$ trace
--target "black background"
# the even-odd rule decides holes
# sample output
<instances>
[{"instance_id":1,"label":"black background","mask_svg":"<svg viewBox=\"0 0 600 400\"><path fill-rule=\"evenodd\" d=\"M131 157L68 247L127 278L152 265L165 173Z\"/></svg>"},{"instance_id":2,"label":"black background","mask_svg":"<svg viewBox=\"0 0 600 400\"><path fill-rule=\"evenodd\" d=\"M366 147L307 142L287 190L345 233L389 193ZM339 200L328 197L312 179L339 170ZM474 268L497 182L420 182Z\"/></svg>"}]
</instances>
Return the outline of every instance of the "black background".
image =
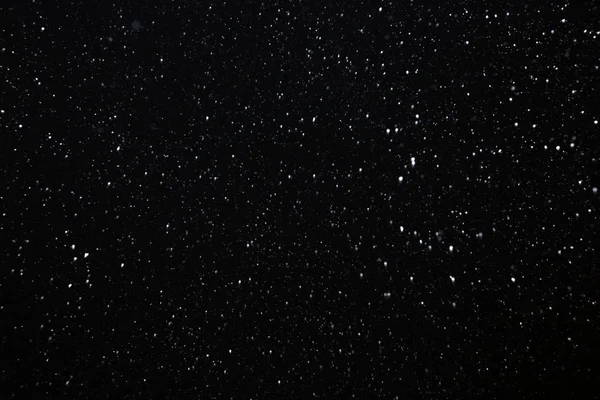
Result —
<instances>
[{"instance_id":1,"label":"black background","mask_svg":"<svg viewBox=\"0 0 600 400\"><path fill-rule=\"evenodd\" d=\"M2 5L0 180L4 189L0 195L2 272L0 276L1 398L539 398L597 398L600 388L598 229L598 127L599 114L598 7L593 3L525 2L343 2L339 1L233 2L35 2Z\"/></svg>"}]
</instances>

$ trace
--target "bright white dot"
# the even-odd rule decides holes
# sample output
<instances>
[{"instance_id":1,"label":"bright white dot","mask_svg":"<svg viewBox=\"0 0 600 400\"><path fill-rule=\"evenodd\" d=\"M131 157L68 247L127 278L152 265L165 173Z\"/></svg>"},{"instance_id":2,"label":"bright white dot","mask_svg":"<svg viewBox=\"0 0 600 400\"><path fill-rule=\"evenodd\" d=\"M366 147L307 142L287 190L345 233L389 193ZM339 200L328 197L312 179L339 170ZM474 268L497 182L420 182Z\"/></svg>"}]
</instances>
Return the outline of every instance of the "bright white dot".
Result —
<instances>
[{"instance_id":1,"label":"bright white dot","mask_svg":"<svg viewBox=\"0 0 600 400\"><path fill-rule=\"evenodd\" d=\"M45 31L45 27L41 27L41 31L44 32Z\"/></svg>"},{"instance_id":2,"label":"bright white dot","mask_svg":"<svg viewBox=\"0 0 600 400\"><path fill-rule=\"evenodd\" d=\"M450 279L452 283L455 283L455 278L452 276L450 276Z\"/></svg>"},{"instance_id":3,"label":"bright white dot","mask_svg":"<svg viewBox=\"0 0 600 400\"><path fill-rule=\"evenodd\" d=\"M316 121L316 117L317 116L313 117L312 122L314 123Z\"/></svg>"},{"instance_id":4,"label":"bright white dot","mask_svg":"<svg viewBox=\"0 0 600 400\"><path fill-rule=\"evenodd\" d=\"M449 247L449 251L452 252L453 252L454 248L451 244Z\"/></svg>"},{"instance_id":5,"label":"bright white dot","mask_svg":"<svg viewBox=\"0 0 600 400\"><path fill-rule=\"evenodd\" d=\"M597 194L598 192L598 188L597 187L593 187L592 190L594 194Z\"/></svg>"},{"instance_id":6,"label":"bright white dot","mask_svg":"<svg viewBox=\"0 0 600 400\"><path fill-rule=\"evenodd\" d=\"M560 150L560 146L558 144L556 147L556 150Z\"/></svg>"},{"instance_id":7,"label":"bright white dot","mask_svg":"<svg viewBox=\"0 0 600 400\"><path fill-rule=\"evenodd\" d=\"M379 7L379 12L383 11L382 10L382 7Z\"/></svg>"},{"instance_id":8,"label":"bright white dot","mask_svg":"<svg viewBox=\"0 0 600 400\"><path fill-rule=\"evenodd\" d=\"M410 276L412 277L409 278L411 283L412 282L414 281L414 277Z\"/></svg>"},{"instance_id":9,"label":"bright white dot","mask_svg":"<svg viewBox=\"0 0 600 400\"><path fill-rule=\"evenodd\" d=\"M402 226L400 226L400 231L403 232L404 232L404 227Z\"/></svg>"},{"instance_id":10,"label":"bright white dot","mask_svg":"<svg viewBox=\"0 0 600 400\"><path fill-rule=\"evenodd\" d=\"M119 151L120 151L121 147L119 146L118 145L116 150Z\"/></svg>"},{"instance_id":11,"label":"bright white dot","mask_svg":"<svg viewBox=\"0 0 600 400\"><path fill-rule=\"evenodd\" d=\"M518 122L515 122L514 125L516 127L518 127Z\"/></svg>"},{"instance_id":12,"label":"bright white dot","mask_svg":"<svg viewBox=\"0 0 600 400\"><path fill-rule=\"evenodd\" d=\"M89 255L90 254L86 252L85 254L84 252L84 258L87 258Z\"/></svg>"},{"instance_id":13,"label":"bright white dot","mask_svg":"<svg viewBox=\"0 0 600 400\"><path fill-rule=\"evenodd\" d=\"M411 157L411 165L414 166L415 166L416 161L415 158L416 157Z\"/></svg>"},{"instance_id":14,"label":"bright white dot","mask_svg":"<svg viewBox=\"0 0 600 400\"><path fill-rule=\"evenodd\" d=\"M399 182L403 182L403 176L400 176L398 179Z\"/></svg>"},{"instance_id":15,"label":"bright white dot","mask_svg":"<svg viewBox=\"0 0 600 400\"><path fill-rule=\"evenodd\" d=\"M511 281L514 282L517 280L513 277L511 277Z\"/></svg>"},{"instance_id":16,"label":"bright white dot","mask_svg":"<svg viewBox=\"0 0 600 400\"><path fill-rule=\"evenodd\" d=\"M72 284L68 284L68 287L71 288L72 286Z\"/></svg>"},{"instance_id":17,"label":"bright white dot","mask_svg":"<svg viewBox=\"0 0 600 400\"><path fill-rule=\"evenodd\" d=\"M75 244L71 245L71 249L74 250L75 249L75 245L73 245Z\"/></svg>"}]
</instances>

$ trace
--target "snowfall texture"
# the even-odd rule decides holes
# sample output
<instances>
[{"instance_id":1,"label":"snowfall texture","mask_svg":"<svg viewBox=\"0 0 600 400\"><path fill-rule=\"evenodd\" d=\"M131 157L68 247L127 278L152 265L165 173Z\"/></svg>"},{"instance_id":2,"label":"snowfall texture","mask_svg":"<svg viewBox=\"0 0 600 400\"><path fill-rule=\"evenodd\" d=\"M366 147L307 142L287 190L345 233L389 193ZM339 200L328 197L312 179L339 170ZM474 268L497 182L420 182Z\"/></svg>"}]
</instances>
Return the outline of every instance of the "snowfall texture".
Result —
<instances>
[{"instance_id":1,"label":"snowfall texture","mask_svg":"<svg viewBox=\"0 0 600 400\"><path fill-rule=\"evenodd\" d=\"M600 10L597 3L483 1L421 2L246 1L242 2L179 1L122 3L24 0L0 5L0 183L0 399L319 399L596 398L600 392L600 262L598 254L600 75Z\"/></svg>"}]
</instances>

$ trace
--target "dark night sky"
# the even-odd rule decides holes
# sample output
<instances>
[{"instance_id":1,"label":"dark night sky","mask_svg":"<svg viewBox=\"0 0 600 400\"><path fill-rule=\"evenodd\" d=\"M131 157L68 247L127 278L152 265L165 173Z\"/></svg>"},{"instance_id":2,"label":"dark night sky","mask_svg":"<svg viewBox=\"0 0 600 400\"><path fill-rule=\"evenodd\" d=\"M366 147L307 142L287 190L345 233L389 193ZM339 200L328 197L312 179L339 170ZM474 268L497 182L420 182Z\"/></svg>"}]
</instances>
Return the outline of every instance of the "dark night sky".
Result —
<instances>
[{"instance_id":1,"label":"dark night sky","mask_svg":"<svg viewBox=\"0 0 600 400\"><path fill-rule=\"evenodd\" d=\"M433 2L329 1L201 2L183 1L126 3L29 0L0 6L0 183L0 398L30 399L309 399L598 398L600 391L600 266L598 250L600 95L600 9L593 3L477 1Z\"/></svg>"}]
</instances>

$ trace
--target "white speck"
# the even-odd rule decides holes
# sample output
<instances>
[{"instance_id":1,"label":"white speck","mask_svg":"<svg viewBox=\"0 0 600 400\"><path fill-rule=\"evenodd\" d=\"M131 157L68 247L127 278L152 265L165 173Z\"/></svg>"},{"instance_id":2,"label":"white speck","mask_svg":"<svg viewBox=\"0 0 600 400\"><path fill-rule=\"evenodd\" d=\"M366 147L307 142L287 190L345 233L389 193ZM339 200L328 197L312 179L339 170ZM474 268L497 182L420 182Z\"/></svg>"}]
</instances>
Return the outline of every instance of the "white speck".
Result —
<instances>
[{"instance_id":1,"label":"white speck","mask_svg":"<svg viewBox=\"0 0 600 400\"><path fill-rule=\"evenodd\" d=\"M514 277L511 277L511 281L514 283L516 280Z\"/></svg>"},{"instance_id":2,"label":"white speck","mask_svg":"<svg viewBox=\"0 0 600 400\"><path fill-rule=\"evenodd\" d=\"M416 114L415 117L417 119L419 119L420 116L418 115L420 114Z\"/></svg>"},{"instance_id":3,"label":"white speck","mask_svg":"<svg viewBox=\"0 0 600 400\"><path fill-rule=\"evenodd\" d=\"M120 151L121 147L119 146L118 145L116 150L119 151Z\"/></svg>"},{"instance_id":4,"label":"white speck","mask_svg":"<svg viewBox=\"0 0 600 400\"><path fill-rule=\"evenodd\" d=\"M516 127L518 127L518 122L515 122L514 125Z\"/></svg>"},{"instance_id":5,"label":"white speck","mask_svg":"<svg viewBox=\"0 0 600 400\"><path fill-rule=\"evenodd\" d=\"M387 267L388 264L387 261L384 261L383 263L384 267Z\"/></svg>"},{"instance_id":6,"label":"white speck","mask_svg":"<svg viewBox=\"0 0 600 400\"><path fill-rule=\"evenodd\" d=\"M450 276L450 279L452 283L455 283L455 278L452 276Z\"/></svg>"},{"instance_id":7,"label":"white speck","mask_svg":"<svg viewBox=\"0 0 600 400\"><path fill-rule=\"evenodd\" d=\"M72 250L76 249L75 248L75 244L72 244L71 247Z\"/></svg>"},{"instance_id":8,"label":"white speck","mask_svg":"<svg viewBox=\"0 0 600 400\"><path fill-rule=\"evenodd\" d=\"M71 282L69 285L68 283L68 287L71 288L72 286Z\"/></svg>"},{"instance_id":9,"label":"white speck","mask_svg":"<svg viewBox=\"0 0 600 400\"><path fill-rule=\"evenodd\" d=\"M514 86L511 86L511 91L515 91L516 90L516 86L512 85Z\"/></svg>"},{"instance_id":10,"label":"white speck","mask_svg":"<svg viewBox=\"0 0 600 400\"><path fill-rule=\"evenodd\" d=\"M453 252L454 248L451 244L449 247L449 251L452 252Z\"/></svg>"},{"instance_id":11,"label":"white speck","mask_svg":"<svg viewBox=\"0 0 600 400\"><path fill-rule=\"evenodd\" d=\"M84 258L87 258L89 255L90 254L86 252L85 254L84 252Z\"/></svg>"},{"instance_id":12,"label":"white speck","mask_svg":"<svg viewBox=\"0 0 600 400\"><path fill-rule=\"evenodd\" d=\"M41 27L41 32L44 32L45 31L45 27Z\"/></svg>"},{"instance_id":13,"label":"white speck","mask_svg":"<svg viewBox=\"0 0 600 400\"><path fill-rule=\"evenodd\" d=\"M385 292L384 295L385 298L389 298L391 297L391 293L389 292Z\"/></svg>"},{"instance_id":14,"label":"white speck","mask_svg":"<svg viewBox=\"0 0 600 400\"><path fill-rule=\"evenodd\" d=\"M409 278L411 283L412 282L414 281L414 277L412 276Z\"/></svg>"},{"instance_id":15,"label":"white speck","mask_svg":"<svg viewBox=\"0 0 600 400\"><path fill-rule=\"evenodd\" d=\"M317 116L313 117L312 122L314 123L316 121L316 117Z\"/></svg>"},{"instance_id":16,"label":"white speck","mask_svg":"<svg viewBox=\"0 0 600 400\"><path fill-rule=\"evenodd\" d=\"M416 157L411 157L411 165L414 166L415 166L416 161L415 158Z\"/></svg>"},{"instance_id":17,"label":"white speck","mask_svg":"<svg viewBox=\"0 0 600 400\"><path fill-rule=\"evenodd\" d=\"M469 46L469 41L468 40L465 42L467 46L468 44Z\"/></svg>"},{"instance_id":18,"label":"white speck","mask_svg":"<svg viewBox=\"0 0 600 400\"><path fill-rule=\"evenodd\" d=\"M404 227L402 226L400 226L400 231L403 232L404 232Z\"/></svg>"},{"instance_id":19,"label":"white speck","mask_svg":"<svg viewBox=\"0 0 600 400\"><path fill-rule=\"evenodd\" d=\"M125 264L123 263L121 263L121 268L124 268Z\"/></svg>"},{"instance_id":20,"label":"white speck","mask_svg":"<svg viewBox=\"0 0 600 400\"><path fill-rule=\"evenodd\" d=\"M383 11L382 10L382 7L379 7L379 12Z\"/></svg>"},{"instance_id":21,"label":"white speck","mask_svg":"<svg viewBox=\"0 0 600 400\"><path fill-rule=\"evenodd\" d=\"M596 194L598 193L598 189L597 187L593 187L592 190L593 193Z\"/></svg>"},{"instance_id":22,"label":"white speck","mask_svg":"<svg viewBox=\"0 0 600 400\"><path fill-rule=\"evenodd\" d=\"M390 133L390 129L388 127L386 130L387 135L388 134Z\"/></svg>"},{"instance_id":23,"label":"white speck","mask_svg":"<svg viewBox=\"0 0 600 400\"><path fill-rule=\"evenodd\" d=\"M597 125L598 124L598 120L595 120L594 123L595 124Z\"/></svg>"},{"instance_id":24,"label":"white speck","mask_svg":"<svg viewBox=\"0 0 600 400\"><path fill-rule=\"evenodd\" d=\"M558 144L556 147L557 152L559 149L560 151L560 147Z\"/></svg>"},{"instance_id":25,"label":"white speck","mask_svg":"<svg viewBox=\"0 0 600 400\"><path fill-rule=\"evenodd\" d=\"M398 178L399 182L403 182L403 176L401 176Z\"/></svg>"}]
</instances>

